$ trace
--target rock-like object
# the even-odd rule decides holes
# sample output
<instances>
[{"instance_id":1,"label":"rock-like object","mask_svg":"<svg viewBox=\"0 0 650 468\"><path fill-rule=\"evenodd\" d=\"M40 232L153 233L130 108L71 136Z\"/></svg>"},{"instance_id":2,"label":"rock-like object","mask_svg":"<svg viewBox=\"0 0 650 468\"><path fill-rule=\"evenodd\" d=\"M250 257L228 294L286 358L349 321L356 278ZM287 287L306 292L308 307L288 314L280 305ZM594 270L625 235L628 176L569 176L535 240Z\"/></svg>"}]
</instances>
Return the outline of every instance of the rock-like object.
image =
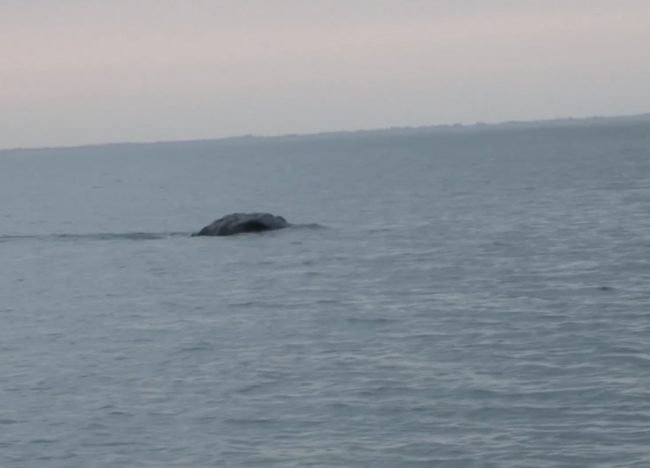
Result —
<instances>
[{"instance_id":1,"label":"rock-like object","mask_svg":"<svg viewBox=\"0 0 650 468\"><path fill-rule=\"evenodd\" d=\"M225 216L204 227L197 233L192 236L225 236L243 233L260 232L281 229L289 226L289 223L281 216L277 216L267 213L234 213Z\"/></svg>"}]
</instances>

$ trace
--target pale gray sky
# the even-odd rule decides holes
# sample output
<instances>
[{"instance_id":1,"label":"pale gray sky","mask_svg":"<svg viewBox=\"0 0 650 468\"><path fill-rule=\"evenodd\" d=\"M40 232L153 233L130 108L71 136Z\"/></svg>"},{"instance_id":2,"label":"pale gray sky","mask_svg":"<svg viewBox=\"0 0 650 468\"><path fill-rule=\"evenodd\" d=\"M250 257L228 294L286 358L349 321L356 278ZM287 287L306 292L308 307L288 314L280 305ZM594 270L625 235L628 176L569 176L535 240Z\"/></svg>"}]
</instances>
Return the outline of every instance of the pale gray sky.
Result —
<instances>
[{"instance_id":1,"label":"pale gray sky","mask_svg":"<svg viewBox=\"0 0 650 468\"><path fill-rule=\"evenodd\" d=\"M275 134L481 121L524 120L570 116L609 115L650 112L650 0L51 0L1 0L0 5L0 148L109 142L208 138L246 134Z\"/></svg>"}]
</instances>

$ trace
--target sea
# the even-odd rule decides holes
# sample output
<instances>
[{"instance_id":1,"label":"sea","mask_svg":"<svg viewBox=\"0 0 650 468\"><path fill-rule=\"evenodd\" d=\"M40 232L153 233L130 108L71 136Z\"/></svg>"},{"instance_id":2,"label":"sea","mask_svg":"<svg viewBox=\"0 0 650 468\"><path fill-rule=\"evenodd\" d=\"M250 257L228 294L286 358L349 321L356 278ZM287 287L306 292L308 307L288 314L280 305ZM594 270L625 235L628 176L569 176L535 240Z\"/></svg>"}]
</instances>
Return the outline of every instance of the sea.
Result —
<instances>
[{"instance_id":1,"label":"sea","mask_svg":"<svg viewBox=\"0 0 650 468\"><path fill-rule=\"evenodd\" d=\"M650 467L650 118L573 120L536 123L425 128L277 137L11 150L0 151L0 468L201 467L493 467L497 468ZM283 230L226 237L191 237L192 233L227 213L260 211L284 216L293 226Z\"/></svg>"}]
</instances>

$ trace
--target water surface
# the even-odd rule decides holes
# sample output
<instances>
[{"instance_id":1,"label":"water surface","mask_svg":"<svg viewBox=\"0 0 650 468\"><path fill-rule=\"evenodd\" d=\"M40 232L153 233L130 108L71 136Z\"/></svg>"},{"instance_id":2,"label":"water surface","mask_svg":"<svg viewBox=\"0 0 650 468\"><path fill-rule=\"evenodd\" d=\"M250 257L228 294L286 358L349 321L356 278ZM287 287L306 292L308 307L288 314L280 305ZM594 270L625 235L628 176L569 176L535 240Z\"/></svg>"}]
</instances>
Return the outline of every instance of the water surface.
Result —
<instances>
[{"instance_id":1,"label":"water surface","mask_svg":"<svg viewBox=\"0 0 650 468\"><path fill-rule=\"evenodd\" d=\"M194 466L273 467L650 467L650 261L650 124L627 124L440 133L376 134L177 144L135 145L0 153L0 467L183 467ZM189 233L232 211L271 211L304 226L270 233L221 238L190 238Z\"/></svg>"}]
</instances>

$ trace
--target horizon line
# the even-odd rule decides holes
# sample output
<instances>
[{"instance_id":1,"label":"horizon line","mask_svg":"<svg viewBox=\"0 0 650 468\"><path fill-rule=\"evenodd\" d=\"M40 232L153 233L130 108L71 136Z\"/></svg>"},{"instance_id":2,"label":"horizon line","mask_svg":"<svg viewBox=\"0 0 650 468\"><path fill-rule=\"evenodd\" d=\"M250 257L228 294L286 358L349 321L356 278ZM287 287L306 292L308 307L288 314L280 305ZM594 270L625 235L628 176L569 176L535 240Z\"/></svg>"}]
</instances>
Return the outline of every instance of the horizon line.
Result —
<instances>
[{"instance_id":1,"label":"horizon line","mask_svg":"<svg viewBox=\"0 0 650 468\"><path fill-rule=\"evenodd\" d=\"M506 127L532 127L556 124L599 122L607 120L650 120L650 112L644 113L613 115L609 116L599 115L580 117L561 117L536 120L508 120L492 122L477 121L473 123L436 124L412 126L397 126L353 129L354 130L333 130L317 132L299 133L290 133L266 135L262 134L244 134L229 136L182 139L88 143L75 145L20 147L14 147L0 148L0 153L12 152L60 150L76 150L81 149L113 146L171 144L181 144L197 142L215 142L242 141L291 138L307 138L346 135L350 136L367 133L395 132L404 131L446 130L457 131L478 129L483 130L488 130Z\"/></svg>"}]
</instances>

